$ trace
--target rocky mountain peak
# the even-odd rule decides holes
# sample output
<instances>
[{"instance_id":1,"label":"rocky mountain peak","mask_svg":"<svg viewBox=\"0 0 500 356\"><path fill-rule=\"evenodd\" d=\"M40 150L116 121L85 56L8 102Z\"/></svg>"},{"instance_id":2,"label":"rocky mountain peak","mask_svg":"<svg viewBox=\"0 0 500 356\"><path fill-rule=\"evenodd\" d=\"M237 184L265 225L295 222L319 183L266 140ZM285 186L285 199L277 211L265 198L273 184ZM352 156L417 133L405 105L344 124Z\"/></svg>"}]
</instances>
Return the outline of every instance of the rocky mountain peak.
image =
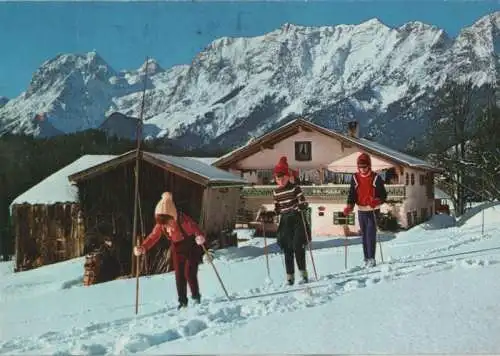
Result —
<instances>
[{"instance_id":1,"label":"rocky mountain peak","mask_svg":"<svg viewBox=\"0 0 500 356\"><path fill-rule=\"evenodd\" d=\"M142 74L145 73L146 67L147 65L148 71L148 75L152 75L160 73L165 71L159 64L156 59L151 58L146 61L139 67L138 72Z\"/></svg>"},{"instance_id":2,"label":"rocky mountain peak","mask_svg":"<svg viewBox=\"0 0 500 356\"><path fill-rule=\"evenodd\" d=\"M357 118L363 131L380 141L396 148L404 147L410 138L421 133L429 116L429 102L447 78L472 79L478 86L496 81L498 76L498 20L500 11L480 19L462 31L457 38L450 38L441 28L416 21L392 29L375 18L359 24L314 27L288 24L261 36L236 38L223 37L212 42L193 59L192 63L164 70L154 58L149 60L145 113L148 119L144 134L153 137L166 136L180 144L229 147L246 142L249 138L296 117L307 115L313 122L341 131L347 119ZM47 113L55 129L65 132L100 127L107 116L115 112L131 117L140 117L145 62L138 69L115 72L95 51L84 54L61 54L43 64L35 74L26 93L0 108L0 132L6 129L37 133L30 127L34 114L42 112ZM125 121L112 119L112 127Z\"/></svg>"},{"instance_id":3,"label":"rocky mountain peak","mask_svg":"<svg viewBox=\"0 0 500 356\"><path fill-rule=\"evenodd\" d=\"M90 80L96 80L104 83L117 73L105 62L103 58L94 51L84 54L59 54L54 58L44 62L34 74L25 95L25 99L27 99L39 91L57 91L72 81L82 81L86 83Z\"/></svg>"},{"instance_id":4,"label":"rocky mountain peak","mask_svg":"<svg viewBox=\"0 0 500 356\"><path fill-rule=\"evenodd\" d=\"M500 28L500 11L497 11L490 14L484 16L477 20L477 21L470 27L475 29L480 28L496 28L496 29Z\"/></svg>"}]
</instances>

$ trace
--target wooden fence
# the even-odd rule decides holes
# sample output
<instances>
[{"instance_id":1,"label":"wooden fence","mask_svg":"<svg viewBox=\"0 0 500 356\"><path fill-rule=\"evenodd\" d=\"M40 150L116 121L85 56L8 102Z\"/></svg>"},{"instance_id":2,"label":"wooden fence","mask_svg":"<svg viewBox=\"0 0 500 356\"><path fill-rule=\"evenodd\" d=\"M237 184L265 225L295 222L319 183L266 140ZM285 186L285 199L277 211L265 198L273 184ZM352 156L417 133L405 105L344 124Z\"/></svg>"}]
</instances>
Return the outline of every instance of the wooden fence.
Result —
<instances>
[{"instance_id":1,"label":"wooden fence","mask_svg":"<svg viewBox=\"0 0 500 356\"><path fill-rule=\"evenodd\" d=\"M34 205L27 204L13 205L12 214L15 239L16 263L16 271L21 271L82 256L84 252L84 241L85 235L83 225L79 218L79 208L77 203L60 203L51 205L38 204Z\"/></svg>"}]
</instances>

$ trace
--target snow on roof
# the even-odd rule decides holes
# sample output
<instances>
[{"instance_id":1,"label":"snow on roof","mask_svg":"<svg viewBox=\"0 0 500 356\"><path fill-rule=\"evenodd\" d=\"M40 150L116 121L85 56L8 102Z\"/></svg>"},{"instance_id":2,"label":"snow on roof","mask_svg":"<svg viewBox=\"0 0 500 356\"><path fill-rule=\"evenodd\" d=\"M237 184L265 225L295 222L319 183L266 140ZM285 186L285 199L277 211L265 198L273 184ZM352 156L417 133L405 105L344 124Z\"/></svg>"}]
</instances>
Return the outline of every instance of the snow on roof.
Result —
<instances>
[{"instance_id":1,"label":"snow on roof","mask_svg":"<svg viewBox=\"0 0 500 356\"><path fill-rule=\"evenodd\" d=\"M436 168L428 162L418 158L409 155L395 150L376 142L361 138L355 139L350 137L353 141L357 141L361 145L391 157L397 160L407 164L413 167L432 168Z\"/></svg>"},{"instance_id":2,"label":"snow on roof","mask_svg":"<svg viewBox=\"0 0 500 356\"><path fill-rule=\"evenodd\" d=\"M230 172L217 168L198 159L186 157L180 157L148 152L143 152L157 159L175 166L198 175L207 179L211 182L223 182L249 184L246 180Z\"/></svg>"},{"instance_id":3,"label":"snow on roof","mask_svg":"<svg viewBox=\"0 0 500 356\"><path fill-rule=\"evenodd\" d=\"M219 160L221 160L230 156L239 151L243 149L252 143L253 142L247 142L247 143L234 149L219 157L215 162Z\"/></svg>"},{"instance_id":4,"label":"snow on roof","mask_svg":"<svg viewBox=\"0 0 500 356\"><path fill-rule=\"evenodd\" d=\"M186 158L198 160L206 164L211 165L220 158L218 157L184 157Z\"/></svg>"},{"instance_id":5,"label":"snow on roof","mask_svg":"<svg viewBox=\"0 0 500 356\"><path fill-rule=\"evenodd\" d=\"M349 141L350 142L360 147L371 151L376 154L377 153L402 164L405 164L411 167L433 170L435 171L439 169L428 162L390 148L379 143L362 138L356 138L319 125L307 120L302 119L295 119L255 139L249 140L246 144L235 149L218 158L214 163L221 161L255 144L260 144L275 133L283 130L293 125L302 124L312 127L326 135Z\"/></svg>"},{"instance_id":6,"label":"snow on roof","mask_svg":"<svg viewBox=\"0 0 500 356\"><path fill-rule=\"evenodd\" d=\"M236 148L217 158L213 163L223 159L229 157L235 153L240 151L249 146L259 139L266 138L264 137L269 136L276 132L281 130L298 122L303 122L304 120L299 119L295 119L288 122L281 126L261 135L261 136L257 137L253 137L248 140L245 144Z\"/></svg>"},{"instance_id":7,"label":"snow on roof","mask_svg":"<svg viewBox=\"0 0 500 356\"><path fill-rule=\"evenodd\" d=\"M10 207L16 204L21 204L25 203L32 204L44 204L48 205L56 203L77 202L77 188L71 185L67 177L74 173L115 158L117 156L111 155L84 155L75 161L52 174L13 200Z\"/></svg>"}]
</instances>

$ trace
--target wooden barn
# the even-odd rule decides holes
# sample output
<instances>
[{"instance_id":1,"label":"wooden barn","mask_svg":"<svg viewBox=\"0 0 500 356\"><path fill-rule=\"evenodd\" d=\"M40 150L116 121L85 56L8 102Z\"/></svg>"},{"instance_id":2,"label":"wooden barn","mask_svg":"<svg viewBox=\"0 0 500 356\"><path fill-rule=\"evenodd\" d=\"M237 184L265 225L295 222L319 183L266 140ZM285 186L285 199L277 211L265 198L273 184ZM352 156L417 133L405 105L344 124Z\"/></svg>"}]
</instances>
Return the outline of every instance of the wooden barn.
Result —
<instances>
[{"instance_id":1,"label":"wooden barn","mask_svg":"<svg viewBox=\"0 0 500 356\"><path fill-rule=\"evenodd\" d=\"M10 207L15 240L16 271L21 271L81 256L84 252L84 239L85 233L79 208L77 191L66 178L71 174L94 165L107 161L115 157L111 155L85 155L46 178L13 200Z\"/></svg>"},{"instance_id":2,"label":"wooden barn","mask_svg":"<svg viewBox=\"0 0 500 356\"><path fill-rule=\"evenodd\" d=\"M232 233L235 223L240 201L240 192L246 181L238 176L204 163L199 159L173 156L141 151L139 170L139 195L137 232L142 238L150 232L154 225L154 209L163 192L168 191L172 193L178 210L183 211L199 222L214 248L220 248L237 245L236 235ZM113 226L114 235L122 269L127 275L133 271L132 247L136 244L137 236L133 238L134 196L135 181L134 176L137 150L133 150L102 163L71 174L68 178L78 189L80 207L84 219L85 229L91 229L96 225L104 223ZM146 264L141 267L141 274L149 274L165 272L163 263L168 246L168 239L162 239L148 254Z\"/></svg>"}]
</instances>

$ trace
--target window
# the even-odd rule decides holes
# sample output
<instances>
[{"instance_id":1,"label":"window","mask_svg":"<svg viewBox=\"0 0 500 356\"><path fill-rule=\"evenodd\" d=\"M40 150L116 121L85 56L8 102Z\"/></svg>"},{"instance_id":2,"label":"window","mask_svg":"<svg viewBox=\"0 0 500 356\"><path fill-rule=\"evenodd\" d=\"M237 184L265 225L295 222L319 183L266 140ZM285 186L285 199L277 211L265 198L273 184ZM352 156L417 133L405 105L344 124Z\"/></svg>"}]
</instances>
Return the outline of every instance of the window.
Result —
<instances>
[{"instance_id":1,"label":"window","mask_svg":"<svg viewBox=\"0 0 500 356\"><path fill-rule=\"evenodd\" d=\"M353 213L350 214L346 217L345 218L343 212L333 212L333 224L336 225L355 225L355 214Z\"/></svg>"},{"instance_id":2,"label":"window","mask_svg":"<svg viewBox=\"0 0 500 356\"><path fill-rule=\"evenodd\" d=\"M410 227L413 225L412 222L412 216L411 212L408 212L406 213L407 217L406 215L407 219L407 226Z\"/></svg>"},{"instance_id":3,"label":"window","mask_svg":"<svg viewBox=\"0 0 500 356\"><path fill-rule=\"evenodd\" d=\"M425 180L426 176L422 174L420 174L419 177L419 181L421 186L425 185Z\"/></svg>"},{"instance_id":4,"label":"window","mask_svg":"<svg viewBox=\"0 0 500 356\"><path fill-rule=\"evenodd\" d=\"M312 161L311 142L309 141L298 141L296 142L295 143L295 160L298 161Z\"/></svg>"},{"instance_id":5,"label":"window","mask_svg":"<svg viewBox=\"0 0 500 356\"><path fill-rule=\"evenodd\" d=\"M405 180L405 185L409 185L409 175L410 174L406 173Z\"/></svg>"},{"instance_id":6,"label":"window","mask_svg":"<svg viewBox=\"0 0 500 356\"><path fill-rule=\"evenodd\" d=\"M393 168L391 168L384 172L385 174L385 179L384 183L387 184L398 184L399 181L399 177L395 169Z\"/></svg>"},{"instance_id":7,"label":"window","mask_svg":"<svg viewBox=\"0 0 500 356\"><path fill-rule=\"evenodd\" d=\"M415 183L415 176L412 172L411 177L411 185L414 185Z\"/></svg>"},{"instance_id":8,"label":"window","mask_svg":"<svg viewBox=\"0 0 500 356\"><path fill-rule=\"evenodd\" d=\"M426 176L426 194L428 198L433 199L434 199L434 178L433 173L428 173Z\"/></svg>"},{"instance_id":9,"label":"window","mask_svg":"<svg viewBox=\"0 0 500 356\"><path fill-rule=\"evenodd\" d=\"M415 225L418 224L418 216L417 211L413 211L413 222Z\"/></svg>"},{"instance_id":10,"label":"window","mask_svg":"<svg viewBox=\"0 0 500 356\"><path fill-rule=\"evenodd\" d=\"M428 209L426 208L421 208L421 220L422 222L427 220L428 218Z\"/></svg>"}]
</instances>

